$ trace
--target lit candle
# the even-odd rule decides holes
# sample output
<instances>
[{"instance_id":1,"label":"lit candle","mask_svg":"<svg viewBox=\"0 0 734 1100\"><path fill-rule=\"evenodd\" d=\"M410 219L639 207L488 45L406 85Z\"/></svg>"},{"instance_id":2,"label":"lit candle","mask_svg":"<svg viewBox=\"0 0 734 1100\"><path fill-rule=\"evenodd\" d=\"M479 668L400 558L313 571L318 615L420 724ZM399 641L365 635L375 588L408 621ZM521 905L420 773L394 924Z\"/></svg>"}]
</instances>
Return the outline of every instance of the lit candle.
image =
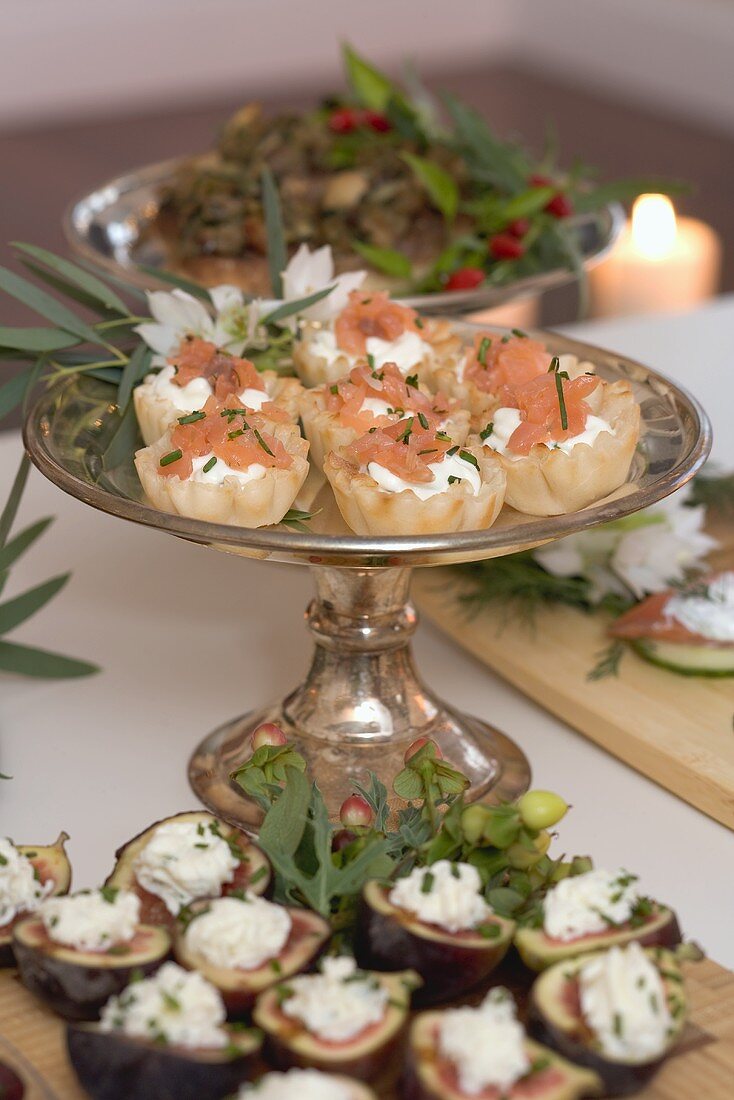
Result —
<instances>
[{"instance_id":1,"label":"lit candle","mask_svg":"<svg viewBox=\"0 0 734 1100\"><path fill-rule=\"evenodd\" d=\"M721 245L718 236L710 226L696 219L676 216L672 201L665 195L649 194L640 196L634 203L631 222L627 224L609 257L590 272L591 304L594 316L607 316L679 310L691 307L715 294L718 287L721 263Z\"/></svg>"}]
</instances>

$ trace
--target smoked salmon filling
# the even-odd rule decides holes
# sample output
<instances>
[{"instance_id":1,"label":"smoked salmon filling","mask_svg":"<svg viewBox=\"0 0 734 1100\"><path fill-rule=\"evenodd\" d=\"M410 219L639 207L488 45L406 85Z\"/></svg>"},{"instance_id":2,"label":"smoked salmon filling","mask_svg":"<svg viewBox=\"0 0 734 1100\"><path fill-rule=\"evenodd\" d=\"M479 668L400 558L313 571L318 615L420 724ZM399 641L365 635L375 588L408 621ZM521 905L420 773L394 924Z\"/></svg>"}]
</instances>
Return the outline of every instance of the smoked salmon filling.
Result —
<instances>
[{"instance_id":1,"label":"smoked salmon filling","mask_svg":"<svg viewBox=\"0 0 734 1100\"><path fill-rule=\"evenodd\" d=\"M483 427L489 414L498 406L500 393L504 387L522 385L547 373L552 357L545 345L517 331L501 337L495 332L480 332L476 334L473 345L453 362L446 363L434 374L433 384L440 387L470 412L475 427ZM595 367L589 362L580 362L574 355L565 355L561 357L561 369L573 378L586 372L593 373Z\"/></svg>"},{"instance_id":2,"label":"smoked salmon filling","mask_svg":"<svg viewBox=\"0 0 734 1100\"><path fill-rule=\"evenodd\" d=\"M461 339L453 332L449 322L422 318L411 308L390 300L387 291L366 292L352 291L347 305L337 317L332 326L304 325L293 350L294 364L303 383L310 387L337 381L358 363L366 360L371 367L380 369L388 362L395 363L404 375L416 373L421 381L429 381L442 362L458 357L461 351Z\"/></svg>"},{"instance_id":3,"label":"smoked salmon filling","mask_svg":"<svg viewBox=\"0 0 734 1100\"><path fill-rule=\"evenodd\" d=\"M416 415L393 424L372 429L341 450L328 455L323 466L342 516L349 527L358 535L396 535L423 534L486 529L495 521L503 504L506 480L500 462L480 444L463 448L442 431L422 426Z\"/></svg>"},{"instance_id":4,"label":"smoked salmon filling","mask_svg":"<svg viewBox=\"0 0 734 1100\"><path fill-rule=\"evenodd\" d=\"M507 476L506 502L518 511L535 515L559 515L579 510L609 495L626 481L640 433L640 409L628 384L622 381L609 384L596 377L584 374L572 379L560 368L559 359L553 359L554 369L519 386L504 386L499 396L499 405L480 434L484 447L497 455Z\"/></svg>"},{"instance_id":5,"label":"smoked salmon filling","mask_svg":"<svg viewBox=\"0 0 734 1100\"><path fill-rule=\"evenodd\" d=\"M432 396L419 382L417 374L404 376L395 364L389 363L379 370L370 368L367 364L355 367L339 381L302 392L299 403L304 432L311 445L310 456L313 463L321 469L325 458L331 451L347 446L372 427L385 427L410 415L416 416L424 428L442 429L458 443L464 443L469 431L469 414L440 392Z\"/></svg>"},{"instance_id":6,"label":"smoked salmon filling","mask_svg":"<svg viewBox=\"0 0 734 1100\"><path fill-rule=\"evenodd\" d=\"M143 488L154 506L162 510L198 519L253 528L278 523L291 506L308 473L308 442L302 438L295 424L274 421L240 406L235 400L220 403L212 396L201 410L180 418L176 425L154 444L138 451L135 456L135 463Z\"/></svg>"},{"instance_id":7,"label":"smoked salmon filling","mask_svg":"<svg viewBox=\"0 0 734 1100\"><path fill-rule=\"evenodd\" d=\"M186 337L160 371L148 374L141 385L134 390L134 405L143 440L148 445L158 440L182 415L201 410L212 395L220 402L236 397L239 404L253 411L260 411L270 419L281 422L296 421L298 416L298 397L303 387L296 378L282 378L273 371L259 372L249 360L236 357L219 349L212 343L196 337Z\"/></svg>"}]
</instances>

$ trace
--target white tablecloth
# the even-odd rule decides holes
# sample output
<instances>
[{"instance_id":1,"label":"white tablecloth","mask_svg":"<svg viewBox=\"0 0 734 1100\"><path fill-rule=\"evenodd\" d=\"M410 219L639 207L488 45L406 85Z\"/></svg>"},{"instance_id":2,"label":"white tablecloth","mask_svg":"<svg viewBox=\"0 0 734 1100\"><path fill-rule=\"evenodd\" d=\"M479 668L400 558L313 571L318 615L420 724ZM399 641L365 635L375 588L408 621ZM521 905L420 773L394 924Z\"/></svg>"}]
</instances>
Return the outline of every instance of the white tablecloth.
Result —
<instances>
[{"instance_id":1,"label":"white tablecloth","mask_svg":"<svg viewBox=\"0 0 734 1100\"><path fill-rule=\"evenodd\" d=\"M115 847L152 821L195 804L186 782L185 763L194 744L217 724L287 690L302 674L309 654L301 612L311 594L305 569L250 561L219 554L105 516L64 495L33 472L19 522L54 513L58 521L14 570L8 596L59 572L74 570L67 589L12 637L97 661L104 671L91 679L50 683L0 675L0 769L14 778L0 784L0 830L20 842L49 843L62 828L70 832L76 887L92 886L109 872ZM733 834L598 749L461 652L432 627L423 626L416 640L417 659L428 682L463 709L489 717L524 747L532 763L535 784L563 792L574 807L561 829L563 851L590 852L600 865L637 870L647 891L676 907L686 931L720 961L734 966L731 920L734 911ZM734 384L734 298L685 316L648 318L579 326L574 333L647 362L686 384L707 406L718 431L716 460L734 469L734 437L730 425ZM21 451L17 434L0 437L0 500L4 500Z\"/></svg>"}]
</instances>

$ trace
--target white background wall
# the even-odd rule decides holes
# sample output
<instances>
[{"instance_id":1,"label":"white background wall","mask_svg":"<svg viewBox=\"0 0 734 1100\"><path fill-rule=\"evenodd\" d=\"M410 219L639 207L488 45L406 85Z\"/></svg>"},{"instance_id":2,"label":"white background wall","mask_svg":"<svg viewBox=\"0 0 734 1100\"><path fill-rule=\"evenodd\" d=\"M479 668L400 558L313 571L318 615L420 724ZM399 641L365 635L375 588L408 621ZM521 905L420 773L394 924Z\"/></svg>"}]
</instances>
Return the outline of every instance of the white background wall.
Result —
<instances>
[{"instance_id":1,"label":"white background wall","mask_svg":"<svg viewBox=\"0 0 734 1100\"><path fill-rule=\"evenodd\" d=\"M239 0L0 0L0 125L23 125L81 113L96 113L212 98L223 93L265 91L286 84L328 86L338 81L338 40L350 39L367 55L390 68L407 54L423 68L474 64L512 57L580 83L584 83L734 131L734 0L448 0Z\"/></svg>"}]
</instances>

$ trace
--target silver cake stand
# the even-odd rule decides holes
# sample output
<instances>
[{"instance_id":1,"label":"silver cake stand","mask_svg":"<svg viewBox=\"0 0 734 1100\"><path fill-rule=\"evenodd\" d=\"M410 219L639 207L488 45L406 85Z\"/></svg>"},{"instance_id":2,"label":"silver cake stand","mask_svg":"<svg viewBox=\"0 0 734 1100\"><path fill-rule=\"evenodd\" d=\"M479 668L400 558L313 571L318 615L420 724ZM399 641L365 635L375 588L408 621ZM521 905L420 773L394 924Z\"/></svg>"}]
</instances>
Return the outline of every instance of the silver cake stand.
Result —
<instances>
[{"instance_id":1,"label":"silver cake stand","mask_svg":"<svg viewBox=\"0 0 734 1100\"><path fill-rule=\"evenodd\" d=\"M43 394L25 424L25 445L38 469L60 488L97 509L214 549L255 559L308 565L317 590L305 616L315 644L311 667L304 681L284 698L221 725L200 744L188 763L191 786L207 807L234 824L255 832L262 814L229 776L250 755L250 733L262 721L278 722L305 757L332 813L370 769L388 784L400 767L406 746L417 737L431 737L471 781L468 799L512 798L527 788L531 770L521 749L484 719L462 714L426 686L415 669L410 642L418 620L409 599L411 568L473 561L517 552L639 511L681 487L703 463L711 446L711 430L704 411L687 392L635 361L550 333L537 333L554 354L571 353L593 362L603 379L628 379L642 408L643 435L627 484L612 497L574 514L549 518L524 516L506 507L490 530L432 536L363 538L350 533L341 519L328 485L307 483L304 504L316 512L305 533L280 526L254 530L199 521L157 511L145 501L130 455L117 467L105 471L102 457L121 420L110 385L83 376L71 377ZM456 322L457 331L470 340L475 326Z\"/></svg>"}]
</instances>

